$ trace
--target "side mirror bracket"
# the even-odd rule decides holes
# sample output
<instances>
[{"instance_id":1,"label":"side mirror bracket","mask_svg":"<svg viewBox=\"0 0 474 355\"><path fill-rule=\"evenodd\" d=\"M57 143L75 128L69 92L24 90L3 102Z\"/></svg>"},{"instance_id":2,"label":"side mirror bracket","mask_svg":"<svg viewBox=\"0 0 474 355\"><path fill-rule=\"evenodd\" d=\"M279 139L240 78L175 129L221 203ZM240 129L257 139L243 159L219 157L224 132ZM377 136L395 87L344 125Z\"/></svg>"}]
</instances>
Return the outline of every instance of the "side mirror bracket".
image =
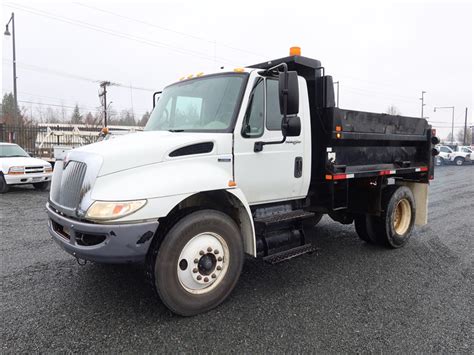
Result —
<instances>
[{"instance_id":1,"label":"side mirror bracket","mask_svg":"<svg viewBox=\"0 0 474 355\"><path fill-rule=\"evenodd\" d=\"M269 142L259 141L255 142L254 147L254 152L258 152L262 151L264 145L275 144L283 144L286 140L287 136L299 136L301 131L301 123L300 119L297 115L299 110L299 97L298 76L296 71L288 71L288 67L285 62L267 70L266 74L280 67L283 67L283 72L278 72L279 92L280 113L283 115L281 127L283 136L282 140ZM289 118L288 115L292 115Z\"/></svg>"}]
</instances>

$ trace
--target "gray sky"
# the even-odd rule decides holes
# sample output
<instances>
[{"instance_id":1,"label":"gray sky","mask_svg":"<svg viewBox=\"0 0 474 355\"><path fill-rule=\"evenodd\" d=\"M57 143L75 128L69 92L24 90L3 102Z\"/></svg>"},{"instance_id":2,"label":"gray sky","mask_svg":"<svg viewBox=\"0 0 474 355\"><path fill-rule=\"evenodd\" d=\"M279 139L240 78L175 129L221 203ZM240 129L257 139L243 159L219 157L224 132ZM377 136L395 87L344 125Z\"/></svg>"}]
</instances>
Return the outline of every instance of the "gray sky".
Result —
<instances>
[{"instance_id":1,"label":"gray sky","mask_svg":"<svg viewBox=\"0 0 474 355\"><path fill-rule=\"evenodd\" d=\"M301 46L303 55L321 60L326 72L340 82L340 107L382 113L392 103L406 116L420 116L421 90L427 91L425 112L444 137L450 130L451 114L448 109L433 113L433 106L455 106L455 125L460 127L464 122L464 108L469 107L468 121L472 124L473 95L472 72L473 52L472 1L333 1L321 3L309 1L195 1L113 2L104 0L54 3L48 2L3 0L1 18L6 24L11 12L15 11L17 55L18 96L20 101L72 106L77 102L85 112L99 105L97 80L108 80L124 85L120 87L110 87L108 96L115 110L133 107L136 117L151 109L151 91L122 87L129 86L157 90L185 75L200 72L212 72L223 66L230 69L284 56L292 45ZM12 91L12 37L2 37L2 93ZM36 113L38 105L20 102L21 106Z\"/></svg>"}]
</instances>

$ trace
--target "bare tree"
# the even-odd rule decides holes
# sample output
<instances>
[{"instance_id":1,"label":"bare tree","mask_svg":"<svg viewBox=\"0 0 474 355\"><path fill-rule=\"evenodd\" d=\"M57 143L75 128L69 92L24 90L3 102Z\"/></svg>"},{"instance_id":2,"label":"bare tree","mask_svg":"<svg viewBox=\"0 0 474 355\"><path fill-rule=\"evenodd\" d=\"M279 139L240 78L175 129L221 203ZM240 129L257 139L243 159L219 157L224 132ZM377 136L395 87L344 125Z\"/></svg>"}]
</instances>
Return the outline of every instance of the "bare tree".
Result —
<instances>
[{"instance_id":1,"label":"bare tree","mask_svg":"<svg viewBox=\"0 0 474 355\"><path fill-rule=\"evenodd\" d=\"M462 129L458 130L456 135L457 141L461 143L461 144L465 144L470 145L472 141L472 131L470 127L468 127L466 131L466 135L465 142L463 141L464 139L464 126Z\"/></svg>"},{"instance_id":2,"label":"bare tree","mask_svg":"<svg viewBox=\"0 0 474 355\"><path fill-rule=\"evenodd\" d=\"M399 109L394 105L393 104L391 105L387 108L386 113L390 115L401 115L401 113Z\"/></svg>"}]
</instances>

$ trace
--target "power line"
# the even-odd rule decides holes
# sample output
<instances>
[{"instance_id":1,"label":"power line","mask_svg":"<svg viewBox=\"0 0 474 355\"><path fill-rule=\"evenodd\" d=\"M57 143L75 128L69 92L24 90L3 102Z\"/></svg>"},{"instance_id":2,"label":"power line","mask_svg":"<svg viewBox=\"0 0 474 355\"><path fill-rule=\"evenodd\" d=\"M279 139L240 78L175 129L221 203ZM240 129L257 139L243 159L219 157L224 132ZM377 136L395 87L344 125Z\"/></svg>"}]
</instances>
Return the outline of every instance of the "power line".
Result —
<instances>
[{"instance_id":1,"label":"power line","mask_svg":"<svg viewBox=\"0 0 474 355\"><path fill-rule=\"evenodd\" d=\"M4 4L9 7L34 14L34 15L46 17L54 20L92 30L108 34L113 36L130 40L153 46L153 47L166 48L181 54L189 55L214 62L215 58L207 55L204 53L178 47L156 41L114 30L108 29L108 28L92 24L86 22L52 14L52 13L30 7L9 3ZM219 58L220 60L229 64L234 64L223 58Z\"/></svg>"},{"instance_id":2,"label":"power line","mask_svg":"<svg viewBox=\"0 0 474 355\"><path fill-rule=\"evenodd\" d=\"M117 17L121 18L138 23L152 27L165 31L186 37L196 40L206 42L210 44L214 44L244 53L250 54L258 56L262 58L267 58L264 55L244 49L236 47L230 45L205 38L201 37L188 33L157 25L156 24L141 20L114 12L93 6L84 4L83 3L75 2L75 4L83 7L98 11Z\"/></svg>"},{"instance_id":3,"label":"power line","mask_svg":"<svg viewBox=\"0 0 474 355\"><path fill-rule=\"evenodd\" d=\"M48 68L35 65L29 64L22 62L17 62L17 65L22 68L42 73L52 74L55 75L94 83L99 83L102 81L95 79L86 77L79 75ZM156 90L150 88L127 85L118 82L114 82L115 86L128 89L138 90L151 92L155 92ZM12 61L8 59L3 59L3 62L8 63Z\"/></svg>"}]
</instances>

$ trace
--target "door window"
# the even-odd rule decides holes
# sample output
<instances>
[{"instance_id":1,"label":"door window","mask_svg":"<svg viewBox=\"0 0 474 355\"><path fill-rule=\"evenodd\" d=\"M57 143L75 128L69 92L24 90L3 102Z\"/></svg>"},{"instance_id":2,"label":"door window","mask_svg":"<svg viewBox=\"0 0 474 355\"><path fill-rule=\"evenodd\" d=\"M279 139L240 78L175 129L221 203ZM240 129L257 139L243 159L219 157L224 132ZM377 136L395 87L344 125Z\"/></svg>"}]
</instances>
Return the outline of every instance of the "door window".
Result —
<instances>
[{"instance_id":1,"label":"door window","mask_svg":"<svg viewBox=\"0 0 474 355\"><path fill-rule=\"evenodd\" d=\"M262 78L258 78L250 95L249 103L244 117L244 121L242 129L242 136L248 138L254 138L262 136L264 129L264 82Z\"/></svg>"}]
</instances>

